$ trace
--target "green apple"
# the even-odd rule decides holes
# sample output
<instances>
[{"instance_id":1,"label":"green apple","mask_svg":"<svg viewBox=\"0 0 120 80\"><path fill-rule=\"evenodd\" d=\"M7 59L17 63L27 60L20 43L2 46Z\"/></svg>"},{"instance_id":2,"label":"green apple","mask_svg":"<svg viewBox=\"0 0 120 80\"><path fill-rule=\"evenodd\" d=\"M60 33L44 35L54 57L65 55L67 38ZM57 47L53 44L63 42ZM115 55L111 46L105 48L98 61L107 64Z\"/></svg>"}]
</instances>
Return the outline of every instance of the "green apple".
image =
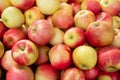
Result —
<instances>
[{"instance_id":1,"label":"green apple","mask_svg":"<svg viewBox=\"0 0 120 80\"><path fill-rule=\"evenodd\" d=\"M81 45L83 46L78 46L78 47L74 49L72 57L73 57L73 61L75 65L79 68L83 70L87 70L91 69L96 65L97 61L97 53L95 49L93 47L89 46Z\"/></svg>"},{"instance_id":2,"label":"green apple","mask_svg":"<svg viewBox=\"0 0 120 80\"><path fill-rule=\"evenodd\" d=\"M17 28L21 26L24 22L25 20L24 15L21 10L15 7L11 6L12 7L8 7L5 9L4 10L1 15L1 18L3 22L6 26L6 27L11 28Z\"/></svg>"}]
</instances>

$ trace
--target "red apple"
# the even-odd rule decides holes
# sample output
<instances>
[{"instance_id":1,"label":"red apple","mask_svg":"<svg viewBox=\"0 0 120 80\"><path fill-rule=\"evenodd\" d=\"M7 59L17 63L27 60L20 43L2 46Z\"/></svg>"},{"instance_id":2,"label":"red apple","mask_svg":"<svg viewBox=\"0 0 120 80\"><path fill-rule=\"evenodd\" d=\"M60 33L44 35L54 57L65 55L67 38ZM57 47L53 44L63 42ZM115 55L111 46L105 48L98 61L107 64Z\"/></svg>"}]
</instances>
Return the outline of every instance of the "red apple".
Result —
<instances>
[{"instance_id":1,"label":"red apple","mask_svg":"<svg viewBox=\"0 0 120 80\"><path fill-rule=\"evenodd\" d=\"M67 45L63 44L58 44L56 45L55 45L50 49L49 54L48 52L50 62L53 67L57 69L62 70L66 68L70 67L70 66L72 62L72 54L71 50Z\"/></svg>"},{"instance_id":2,"label":"red apple","mask_svg":"<svg viewBox=\"0 0 120 80\"><path fill-rule=\"evenodd\" d=\"M40 19L35 21L29 26L28 31L28 35L29 39L33 41L35 44L40 45L45 45L46 44L52 39L53 35L53 26L51 26L51 25L47 20L43 19Z\"/></svg>"},{"instance_id":3,"label":"red apple","mask_svg":"<svg viewBox=\"0 0 120 80\"><path fill-rule=\"evenodd\" d=\"M114 38L115 33L112 27L103 21L96 21L90 24L89 25L87 29L85 34L86 34L87 41L93 46L96 47L101 47L106 46L111 44Z\"/></svg>"},{"instance_id":4,"label":"red apple","mask_svg":"<svg viewBox=\"0 0 120 80\"><path fill-rule=\"evenodd\" d=\"M107 46L102 48L101 48L98 53L98 67L102 70L106 72L114 72L120 70L120 50L118 48L111 46Z\"/></svg>"},{"instance_id":5,"label":"red apple","mask_svg":"<svg viewBox=\"0 0 120 80\"><path fill-rule=\"evenodd\" d=\"M68 68L63 71L62 75L60 80L86 80L85 77L85 75L83 71L82 70L75 67L70 67L72 68Z\"/></svg>"},{"instance_id":6,"label":"red apple","mask_svg":"<svg viewBox=\"0 0 120 80\"><path fill-rule=\"evenodd\" d=\"M3 38L3 42L7 48L11 49L14 44L18 41L24 39L26 39L26 36L20 29L16 28L11 28L9 29L4 33Z\"/></svg>"},{"instance_id":7,"label":"red apple","mask_svg":"<svg viewBox=\"0 0 120 80\"><path fill-rule=\"evenodd\" d=\"M33 6L33 5L35 2L35 0L10 0L13 6L14 6L22 10L26 10Z\"/></svg>"},{"instance_id":8,"label":"red apple","mask_svg":"<svg viewBox=\"0 0 120 80\"><path fill-rule=\"evenodd\" d=\"M76 47L84 44L85 42L85 32L80 28L76 27L72 27L72 28L67 29L64 35L64 43L70 47L71 48L76 48Z\"/></svg>"},{"instance_id":9,"label":"red apple","mask_svg":"<svg viewBox=\"0 0 120 80\"><path fill-rule=\"evenodd\" d=\"M38 58L39 52L38 54L38 50L37 46L31 41L26 39L24 40L20 40L15 43L12 48L12 56L16 63L20 64L18 65L27 66L32 65L34 62L35 64L35 62Z\"/></svg>"},{"instance_id":10,"label":"red apple","mask_svg":"<svg viewBox=\"0 0 120 80\"><path fill-rule=\"evenodd\" d=\"M51 66L51 64L42 64L38 66L35 73L35 80L59 80L59 74L58 70Z\"/></svg>"},{"instance_id":11,"label":"red apple","mask_svg":"<svg viewBox=\"0 0 120 80\"><path fill-rule=\"evenodd\" d=\"M82 4L74 2L69 5L71 5L73 9L74 15L78 12L80 11L78 10L82 10L81 9L80 5Z\"/></svg>"},{"instance_id":12,"label":"red apple","mask_svg":"<svg viewBox=\"0 0 120 80\"><path fill-rule=\"evenodd\" d=\"M7 71L6 76L6 80L34 80L34 75L32 69L29 67L19 66L15 66L11 68Z\"/></svg>"}]
</instances>

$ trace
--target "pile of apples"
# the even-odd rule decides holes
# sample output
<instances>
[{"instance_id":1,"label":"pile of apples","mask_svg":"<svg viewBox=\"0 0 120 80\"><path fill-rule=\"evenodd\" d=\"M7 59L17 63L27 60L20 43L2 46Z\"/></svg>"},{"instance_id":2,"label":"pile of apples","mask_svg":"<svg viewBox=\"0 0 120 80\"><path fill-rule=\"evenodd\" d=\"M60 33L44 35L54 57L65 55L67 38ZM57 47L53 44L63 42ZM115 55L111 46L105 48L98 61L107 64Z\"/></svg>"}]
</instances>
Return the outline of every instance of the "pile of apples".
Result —
<instances>
[{"instance_id":1,"label":"pile of apples","mask_svg":"<svg viewBox=\"0 0 120 80\"><path fill-rule=\"evenodd\" d=\"M120 0L0 0L0 80L120 80Z\"/></svg>"}]
</instances>

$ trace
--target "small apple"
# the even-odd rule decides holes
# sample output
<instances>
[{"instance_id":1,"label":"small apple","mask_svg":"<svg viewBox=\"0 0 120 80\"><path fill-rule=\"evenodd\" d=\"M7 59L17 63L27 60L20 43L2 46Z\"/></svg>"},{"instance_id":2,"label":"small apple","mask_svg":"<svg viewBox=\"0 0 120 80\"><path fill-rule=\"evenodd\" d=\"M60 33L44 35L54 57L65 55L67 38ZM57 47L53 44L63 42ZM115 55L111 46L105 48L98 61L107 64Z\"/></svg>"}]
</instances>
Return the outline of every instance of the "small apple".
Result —
<instances>
[{"instance_id":1,"label":"small apple","mask_svg":"<svg viewBox=\"0 0 120 80\"><path fill-rule=\"evenodd\" d=\"M103 21L94 21L96 22L91 22L93 23L89 24L88 28L87 28L85 33L86 35L87 40L92 46L97 47L101 47L106 46L111 44L114 38L115 34L114 30L113 29L110 25Z\"/></svg>"},{"instance_id":2,"label":"small apple","mask_svg":"<svg viewBox=\"0 0 120 80\"><path fill-rule=\"evenodd\" d=\"M9 29L4 33L3 38L3 42L6 47L7 48L11 49L14 44L18 41L24 39L26 39L26 36L20 29L16 28L11 28Z\"/></svg>"},{"instance_id":3,"label":"small apple","mask_svg":"<svg viewBox=\"0 0 120 80\"><path fill-rule=\"evenodd\" d=\"M36 4L39 8L42 13L46 15L51 15L55 12L60 8L60 0L49 0L51 1L47 0L36 0ZM46 4L47 4L47 5L46 6Z\"/></svg>"},{"instance_id":4,"label":"small apple","mask_svg":"<svg viewBox=\"0 0 120 80\"><path fill-rule=\"evenodd\" d=\"M59 28L58 27L54 27L53 30L54 30L52 39L51 39L49 43L52 45L54 45L59 44L64 42L64 34L65 32Z\"/></svg>"},{"instance_id":5,"label":"small apple","mask_svg":"<svg viewBox=\"0 0 120 80\"><path fill-rule=\"evenodd\" d=\"M1 18L3 22L6 26L6 27L11 28L17 28L21 26L25 21L24 15L21 10L13 6L12 6L5 8L1 15Z\"/></svg>"},{"instance_id":6,"label":"small apple","mask_svg":"<svg viewBox=\"0 0 120 80\"><path fill-rule=\"evenodd\" d=\"M117 28L120 29L120 17L118 16L112 16L112 20L113 22L112 26L113 28Z\"/></svg>"},{"instance_id":7,"label":"small apple","mask_svg":"<svg viewBox=\"0 0 120 80\"><path fill-rule=\"evenodd\" d=\"M73 61L76 67L80 68L78 69L87 70L91 69L96 65L97 61L97 53L95 49L91 46L87 46L84 45L76 47L73 51L72 57L73 59Z\"/></svg>"},{"instance_id":8,"label":"small apple","mask_svg":"<svg viewBox=\"0 0 120 80\"><path fill-rule=\"evenodd\" d=\"M30 24L36 20L40 19L44 19L45 17L45 15L41 12L37 6L34 6L26 10L25 11L24 13L25 17L25 24L29 26Z\"/></svg>"},{"instance_id":9,"label":"small apple","mask_svg":"<svg viewBox=\"0 0 120 80\"><path fill-rule=\"evenodd\" d=\"M34 62L35 64L35 62L38 58L39 53L38 50L37 46L31 41L27 39L23 39L25 40L20 40L15 43L12 48L12 56L16 63L20 64L18 65L27 66L32 65Z\"/></svg>"},{"instance_id":10,"label":"small apple","mask_svg":"<svg viewBox=\"0 0 120 80\"><path fill-rule=\"evenodd\" d=\"M77 27L73 27L68 29L67 29L64 35L64 43L70 47L71 48L75 48L79 46L84 44L85 42L85 33L81 28Z\"/></svg>"},{"instance_id":11,"label":"small apple","mask_svg":"<svg viewBox=\"0 0 120 80\"><path fill-rule=\"evenodd\" d=\"M83 30L87 30L86 29L90 23L94 22L95 20L95 16L93 12L89 10L81 10L75 14L74 18L74 22L75 26L76 26L83 29Z\"/></svg>"},{"instance_id":12,"label":"small apple","mask_svg":"<svg viewBox=\"0 0 120 80\"><path fill-rule=\"evenodd\" d=\"M0 41L0 58L2 58L2 56L3 56L5 51L5 47L2 41Z\"/></svg>"},{"instance_id":13,"label":"small apple","mask_svg":"<svg viewBox=\"0 0 120 80\"><path fill-rule=\"evenodd\" d=\"M68 68L63 71L62 75L60 80L86 80L85 77L85 75L83 71L82 70L75 67L70 67L72 68Z\"/></svg>"},{"instance_id":14,"label":"small apple","mask_svg":"<svg viewBox=\"0 0 120 80\"><path fill-rule=\"evenodd\" d=\"M53 35L53 26L51 26L51 25L47 20L43 19L40 19L35 21L29 26L28 31L28 35L29 39L33 41L35 44L40 45L45 45L46 44L52 39Z\"/></svg>"},{"instance_id":15,"label":"small apple","mask_svg":"<svg viewBox=\"0 0 120 80\"><path fill-rule=\"evenodd\" d=\"M46 64L42 64L37 67L35 74L35 80L59 80L59 73L57 69L56 69L52 66L50 66L52 65L48 63Z\"/></svg>"},{"instance_id":16,"label":"small apple","mask_svg":"<svg viewBox=\"0 0 120 80\"><path fill-rule=\"evenodd\" d=\"M52 66L57 69L62 70L67 68L70 67L70 66L72 62L72 54L71 50L67 45L63 44L57 44L53 46L49 51L48 56L49 54L49 59Z\"/></svg>"},{"instance_id":17,"label":"small apple","mask_svg":"<svg viewBox=\"0 0 120 80\"><path fill-rule=\"evenodd\" d=\"M34 75L32 69L30 67L20 66L15 66L11 68L7 71L6 76L6 80L34 80Z\"/></svg>"}]
</instances>

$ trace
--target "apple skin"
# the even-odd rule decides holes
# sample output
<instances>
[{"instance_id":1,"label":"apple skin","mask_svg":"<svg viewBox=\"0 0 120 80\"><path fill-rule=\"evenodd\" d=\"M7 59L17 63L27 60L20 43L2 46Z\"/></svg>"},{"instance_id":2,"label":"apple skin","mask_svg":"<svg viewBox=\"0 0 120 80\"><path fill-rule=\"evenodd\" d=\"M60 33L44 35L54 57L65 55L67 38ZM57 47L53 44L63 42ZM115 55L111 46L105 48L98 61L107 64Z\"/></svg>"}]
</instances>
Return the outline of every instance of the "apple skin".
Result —
<instances>
[{"instance_id":1,"label":"apple skin","mask_svg":"<svg viewBox=\"0 0 120 80\"><path fill-rule=\"evenodd\" d=\"M83 30L87 30L86 29L90 23L94 22L95 20L95 16L93 12L89 10L81 10L75 14L74 19L74 25L83 29Z\"/></svg>"},{"instance_id":2,"label":"apple skin","mask_svg":"<svg viewBox=\"0 0 120 80\"><path fill-rule=\"evenodd\" d=\"M6 80L34 80L34 75L32 69L30 67L20 66L15 66L11 68L7 71L6 76Z\"/></svg>"},{"instance_id":3,"label":"apple skin","mask_svg":"<svg viewBox=\"0 0 120 80\"><path fill-rule=\"evenodd\" d=\"M36 20L40 19L44 19L45 17L45 15L41 12L37 6L34 6L24 11L25 19L25 24L29 26L30 24Z\"/></svg>"},{"instance_id":4,"label":"apple skin","mask_svg":"<svg viewBox=\"0 0 120 80\"><path fill-rule=\"evenodd\" d=\"M73 27L68 29L67 29L64 35L64 43L71 48L73 48L73 49L79 46L84 44L85 42L85 33L81 28L77 27Z\"/></svg>"},{"instance_id":5,"label":"apple skin","mask_svg":"<svg viewBox=\"0 0 120 80\"><path fill-rule=\"evenodd\" d=\"M111 46L107 46L102 48L101 48L98 53L98 62L97 60L98 64L98 67L102 70L106 72L114 72L120 70L120 52L119 48L118 48ZM107 56L107 57L106 58L106 56Z\"/></svg>"},{"instance_id":6,"label":"apple skin","mask_svg":"<svg viewBox=\"0 0 120 80\"><path fill-rule=\"evenodd\" d=\"M47 20L43 19L40 19L35 21L29 26L28 31L28 38L34 42L35 44L40 45L45 45L46 44L52 39L53 35L53 26L51 26L51 25ZM44 33L44 34L43 35L43 33Z\"/></svg>"},{"instance_id":7,"label":"apple skin","mask_svg":"<svg viewBox=\"0 0 120 80\"><path fill-rule=\"evenodd\" d=\"M81 4L81 9L84 10L88 10L92 11L95 15L99 13L100 11L101 13L101 6L99 0L83 0ZM94 7L95 6L97 7Z\"/></svg>"},{"instance_id":8,"label":"apple skin","mask_svg":"<svg viewBox=\"0 0 120 80\"><path fill-rule=\"evenodd\" d=\"M51 15L57 11L60 7L60 0L50 0L52 1L44 0L36 0L36 4L39 8L42 13L46 15ZM47 5L45 5L46 3ZM50 4L48 4L48 3L49 3Z\"/></svg>"},{"instance_id":9,"label":"apple skin","mask_svg":"<svg viewBox=\"0 0 120 80\"><path fill-rule=\"evenodd\" d=\"M75 65L77 67L82 70L87 70L91 69L96 65L97 61L97 53L95 49L91 46L82 45L77 47L73 50L73 52L72 56L73 62Z\"/></svg>"},{"instance_id":10,"label":"apple skin","mask_svg":"<svg viewBox=\"0 0 120 80\"><path fill-rule=\"evenodd\" d=\"M112 20L113 22L112 27L115 28L120 29L120 16L112 16Z\"/></svg>"},{"instance_id":11,"label":"apple skin","mask_svg":"<svg viewBox=\"0 0 120 80\"><path fill-rule=\"evenodd\" d=\"M28 9L33 6L33 5L35 2L35 0L10 0L12 5L24 11Z\"/></svg>"},{"instance_id":12,"label":"apple skin","mask_svg":"<svg viewBox=\"0 0 120 80\"><path fill-rule=\"evenodd\" d=\"M5 47L2 41L0 41L0 59L4 56L5 48Z\"/></svg>"},{"instance_id":13,"label":"apple skin","mask_svg":"<svg viewBox=\"0 0 120 80\"><path fill-rule=\"evenodd\" d=\"M3 38L3 42L6 47L6 48L11 49L14 44L18 41L24 39L28 38L26 36L20 29L16 28L11 28L9 29L4 33ZM17 34L17 35L16 36L16 34Z\"/></svg>"},{"instance_id":14,"label":"apple skin","mask_svg":"<svg viewBox=\"0 0 120 80\"><path fill-rule=\"evenodd\" d=\"M98 76L97 80L120 80L120 77L118 72L117 71L115 72L108 72L100 71L98 75Z\"/></svg>"},{"instance_id":15,"label":"apple skin","mask_svg":"<svg viewBox=\"0 0 120 80\"><path fill-rule=\"evenodd\" d=\"M85 0L68 0L68 3L74 3L72 2L80 3Z\"/></svg>"},{"instance_id":16,"label":"apple skin","mask_svg":"<svg viewBox=\"0 0 120 80\"><path fill-rule=\"evenodd\" d=\"M35 74L35 80L59 80L59 71L52 66L50 65L52 64L47 63L46 64L42 64L37 67Z\"/></svg>"},{"instance_id":17,"label":"apple skin","mask_svg":"<svg viewBox=\"0 0 120 80\"><path fill-rule=\"evenodd\" d=\"M118 0L106 0L108 1L104 0L100 0L100 2L102 9L103 12L106 12L113 16L118 15L120 10L120 1Z\"/></svg>"},{"instance_id":18,"label":"apple skin","mask_svg":"<svg viewBox=\"0 0 120 80\"><path fill-rule=\"evenodd\" d=\"M87 40L89 44L95 47L101 47L106 46L111 44L114 38L115 33L112 27L105 22L103 21L96 21L90 24L89 25L85 33L86 35Z\"/></svg>"},{"instance_id":19,"label":"apple skin","mask_svg":"<svg viewBox=\"0 0 120 80\"><path fill-rule=\"evenodd\" d=\"M50 62L53 67L59 70L62 70L67 68L71 66L72 60L72 54L71 50L67 45L63 44L57 44L55 45L50 49L49 54L48 52Z\"/></svg>"},{"instance_id":20,"label":"apple skin","mask_svg":"<svg viewBox=\"0 0 120 80\"><path fill-rule=\"evenodd\" d=\"M3 69L8 70L12 67L15 66L19 65L14 61L14 59L12 57L12 51L10 50L6 50L3 57L1 59L1 65Z\"/></svg>"},{"instance_id":21,"label":"apple skin","mask_svg":"<svg viewBox=\"0 0 120 80\"><path fill-rule=\"evenodd\" d=\"M83 71L82 70L75 67L72 67L65 69L63 72L60 80L86 80L85 77L85 75Z\"/></svg>"},{"instance_id":22,"label":"apple skin","mask_svg":"<svg viewBox=\"0 0 120 80\"><path fill-rule=\"evenodd\" d=\"M1 18L3 22L6 26L6 27L11 28L19 28L25 21L24 15L21 10L13 6L11 6L6 8L5 8L1 15Z\"/></svg>"},{"instance_id":23,"label":"apple skin","mask_svg":"<svg viewBox=\"0 0 120 80\"><path fill-rule=\"evenodd\" d=\"M38 50L37 46L31 41L27 39L23 39L25 40L20 40L15 43L12 48L12 56L16 63L18 63L20 65L25 66L29 66L33 64L34 62L35 64L35 62L38 58L39 53Z\"/></svg>"},{"instance_id":24,"label":"apple skin","mask_svg":"<svg viewBox=\"0 0 120 80\"><path fill-rule=\"evenodd\" d=\"M72 6L74 15L81 10L81 4L74 2L70 4Z\"/></svg>"}]
</instances>

